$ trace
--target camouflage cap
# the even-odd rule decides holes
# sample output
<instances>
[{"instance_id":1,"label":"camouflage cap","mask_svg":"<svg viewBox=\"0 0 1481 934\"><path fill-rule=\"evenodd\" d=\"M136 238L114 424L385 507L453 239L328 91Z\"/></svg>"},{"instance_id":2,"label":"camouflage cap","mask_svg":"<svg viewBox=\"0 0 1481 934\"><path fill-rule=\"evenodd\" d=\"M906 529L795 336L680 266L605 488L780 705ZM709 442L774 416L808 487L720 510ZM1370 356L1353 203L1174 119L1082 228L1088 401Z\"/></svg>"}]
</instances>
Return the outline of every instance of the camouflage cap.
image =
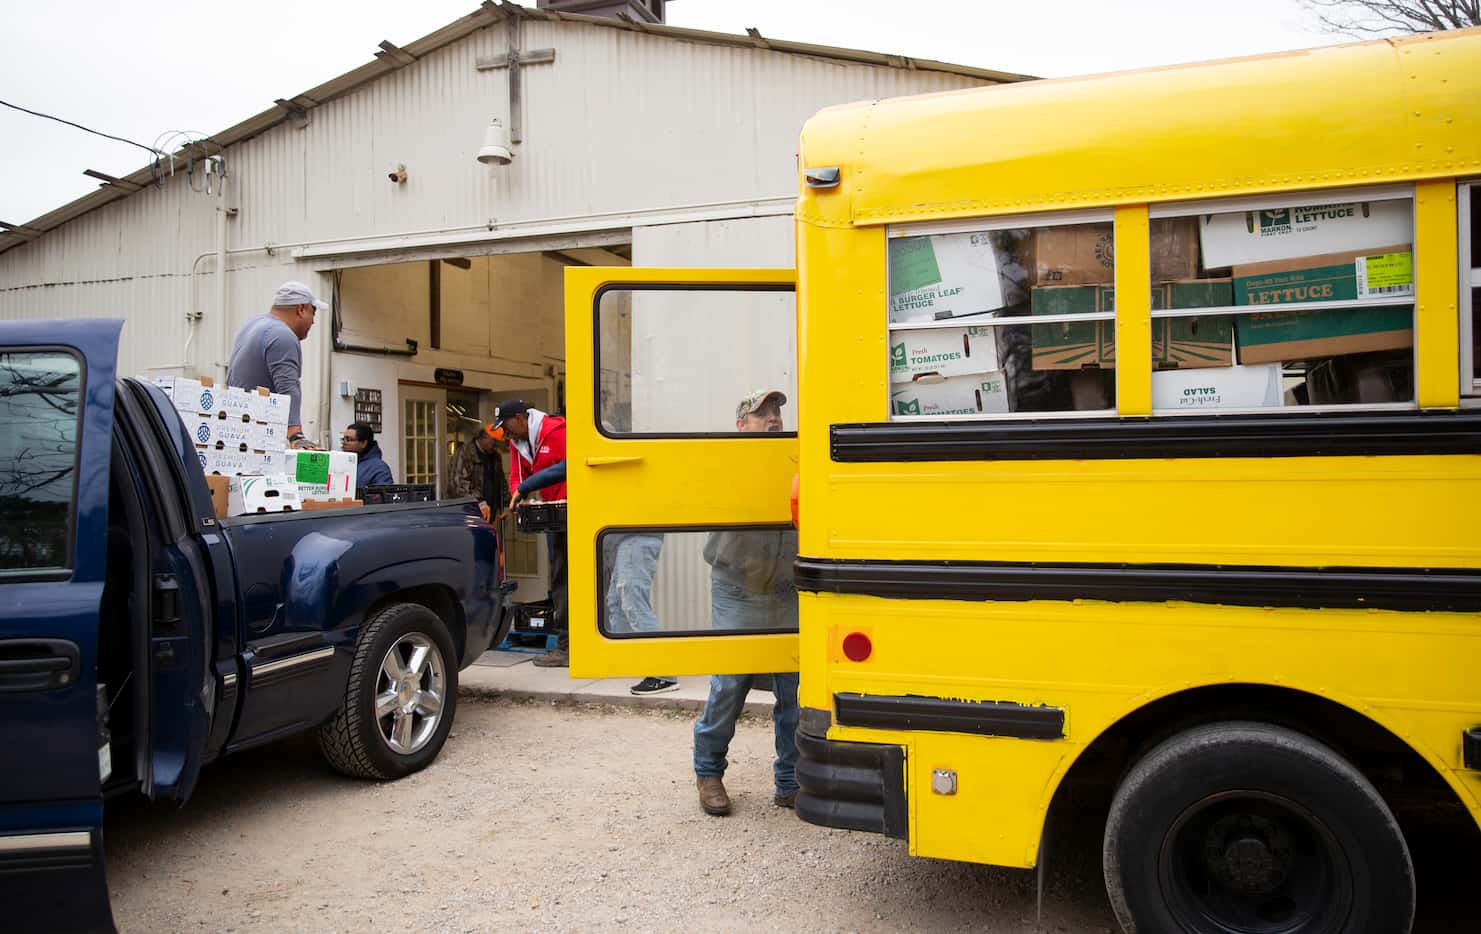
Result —
<instances>
[{"instance_id":1,"label":"camouflage cap","mask_svg":"<svg viewBox=\"0 0 1481 934\"><path fill-rule=\"evenodd\" d=\"M768 403L774 401L778 407L787 404L787 398L785 394L777 390L770 390L760 389L754 391L742 399L736 407L736 418L740 419L752 414L765 407Z\"/></svg>"}]
</instances>

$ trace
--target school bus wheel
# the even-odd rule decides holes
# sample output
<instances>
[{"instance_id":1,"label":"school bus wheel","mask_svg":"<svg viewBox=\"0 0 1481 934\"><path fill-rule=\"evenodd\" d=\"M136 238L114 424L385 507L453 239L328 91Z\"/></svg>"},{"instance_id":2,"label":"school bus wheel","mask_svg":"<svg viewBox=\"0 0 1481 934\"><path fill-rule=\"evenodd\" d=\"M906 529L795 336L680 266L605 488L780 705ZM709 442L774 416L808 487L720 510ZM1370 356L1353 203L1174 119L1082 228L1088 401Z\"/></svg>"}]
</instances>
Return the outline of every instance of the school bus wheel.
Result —
<instances>
[{"instance_id":1,"label":"school bus wheel","mask_svg":"<svg viewBox=\"0 0 1481 934\"><path fill-rule=\"evenodd\" d=\"M1229 722L1191 729L1166 740L1140 760L1117 788L1106 824L1103 856L1107 892L1121 925L1128 931L1161 931L1312 934L1332 932L1409 932L1415 907L1414 873L1408 847L1393 815L1374 787L1348 762L1325 745L1292 730L1259 723Z\"/></svg>"}]
</instances>

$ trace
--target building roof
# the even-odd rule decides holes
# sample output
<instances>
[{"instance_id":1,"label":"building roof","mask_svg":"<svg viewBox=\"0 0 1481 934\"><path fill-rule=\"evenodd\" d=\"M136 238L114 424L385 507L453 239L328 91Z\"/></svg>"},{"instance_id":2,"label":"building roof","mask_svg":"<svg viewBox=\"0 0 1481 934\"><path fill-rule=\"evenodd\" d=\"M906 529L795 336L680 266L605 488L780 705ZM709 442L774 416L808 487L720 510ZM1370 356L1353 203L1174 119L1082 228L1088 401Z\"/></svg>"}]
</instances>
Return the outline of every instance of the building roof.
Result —
<instances>
[{"instance_id":1,"label":"building roof","mask_svg":"<svg viewBox=\"0 0 1481 934\"><path fill-rule=\"evenodd\" d=\"M276 100L273 106L209 137L205 145L225 149L342 96L488 26L514 18L567 21L713 45L752 48L860 64L959 75L997 84L1033 79L1029 76L911 57L769 38L752 29L741 35L647 23L628 18L603 18L526 7L504 0L483 0L479 9L403 47L382 40L374 60L301 93ZM155 182L155 167L147 165L125 177L102 182L97 190L17 227L0 233L0 253L26 242L83 215Z\"/></svg>"}]
</instances>

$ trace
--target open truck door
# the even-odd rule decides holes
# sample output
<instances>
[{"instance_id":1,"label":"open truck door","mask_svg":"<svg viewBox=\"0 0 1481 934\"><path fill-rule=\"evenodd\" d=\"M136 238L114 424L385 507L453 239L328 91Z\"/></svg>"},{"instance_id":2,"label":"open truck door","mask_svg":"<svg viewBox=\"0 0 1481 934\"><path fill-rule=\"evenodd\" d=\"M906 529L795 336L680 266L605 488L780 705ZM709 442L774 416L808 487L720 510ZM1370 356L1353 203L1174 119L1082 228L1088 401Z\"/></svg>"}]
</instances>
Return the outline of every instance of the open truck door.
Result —
<instances>
[{"instance_id":1,"label":"open truck door","mask_svg":"<svg viewBox=\"0 0 1481 934\"><path fill-rule=\"evenodd\" d=\"M566 269L568 511L571 674L580 677L759 673L798 670L797 615L790 570L797 546L789 502L798 459L795 271L788 269L652 269L591 267ZM762 594L773 599L746 600L761 611L735 612L735 595ZM743 419L741 408L761 413Z\"/></svg>"},{"instance_id":2,"label":"open truck door","mask_svg":"<svg viewBox=\"0 0 1481 934\"><path fill-rule=\"evenodd\" d=\"M0 604L0 907L10 930L87 931L112 929L103 858L101 786L111 771L108 738L103 726L105 702L97 677L100 610L106 576L110 445L113 419L115 357L121 322L36 321L0 324Z\"/></svg>"}]
</instances>

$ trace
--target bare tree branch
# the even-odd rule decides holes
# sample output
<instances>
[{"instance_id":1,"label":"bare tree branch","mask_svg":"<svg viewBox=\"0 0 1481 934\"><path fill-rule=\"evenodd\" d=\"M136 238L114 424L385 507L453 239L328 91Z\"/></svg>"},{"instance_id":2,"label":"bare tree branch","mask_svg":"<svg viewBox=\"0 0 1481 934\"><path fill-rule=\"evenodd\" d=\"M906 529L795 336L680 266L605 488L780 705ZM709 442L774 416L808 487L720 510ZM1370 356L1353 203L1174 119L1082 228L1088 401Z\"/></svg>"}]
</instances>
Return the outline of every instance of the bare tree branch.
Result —
<instances>
[{"instance_id":1,"label":"bare tree branch","mask_svg":"<svg viewBox=\"0 0 1481 934\"><path fill-rule=\"evenodd\" d=\"M1387 35L1420 33L1464 28L1481 25L1481 0L1301 0L1302 5L1316 14L1319 23L1328 31L1360 38L1368 38Z\"/></svg>"}]
</instances>

